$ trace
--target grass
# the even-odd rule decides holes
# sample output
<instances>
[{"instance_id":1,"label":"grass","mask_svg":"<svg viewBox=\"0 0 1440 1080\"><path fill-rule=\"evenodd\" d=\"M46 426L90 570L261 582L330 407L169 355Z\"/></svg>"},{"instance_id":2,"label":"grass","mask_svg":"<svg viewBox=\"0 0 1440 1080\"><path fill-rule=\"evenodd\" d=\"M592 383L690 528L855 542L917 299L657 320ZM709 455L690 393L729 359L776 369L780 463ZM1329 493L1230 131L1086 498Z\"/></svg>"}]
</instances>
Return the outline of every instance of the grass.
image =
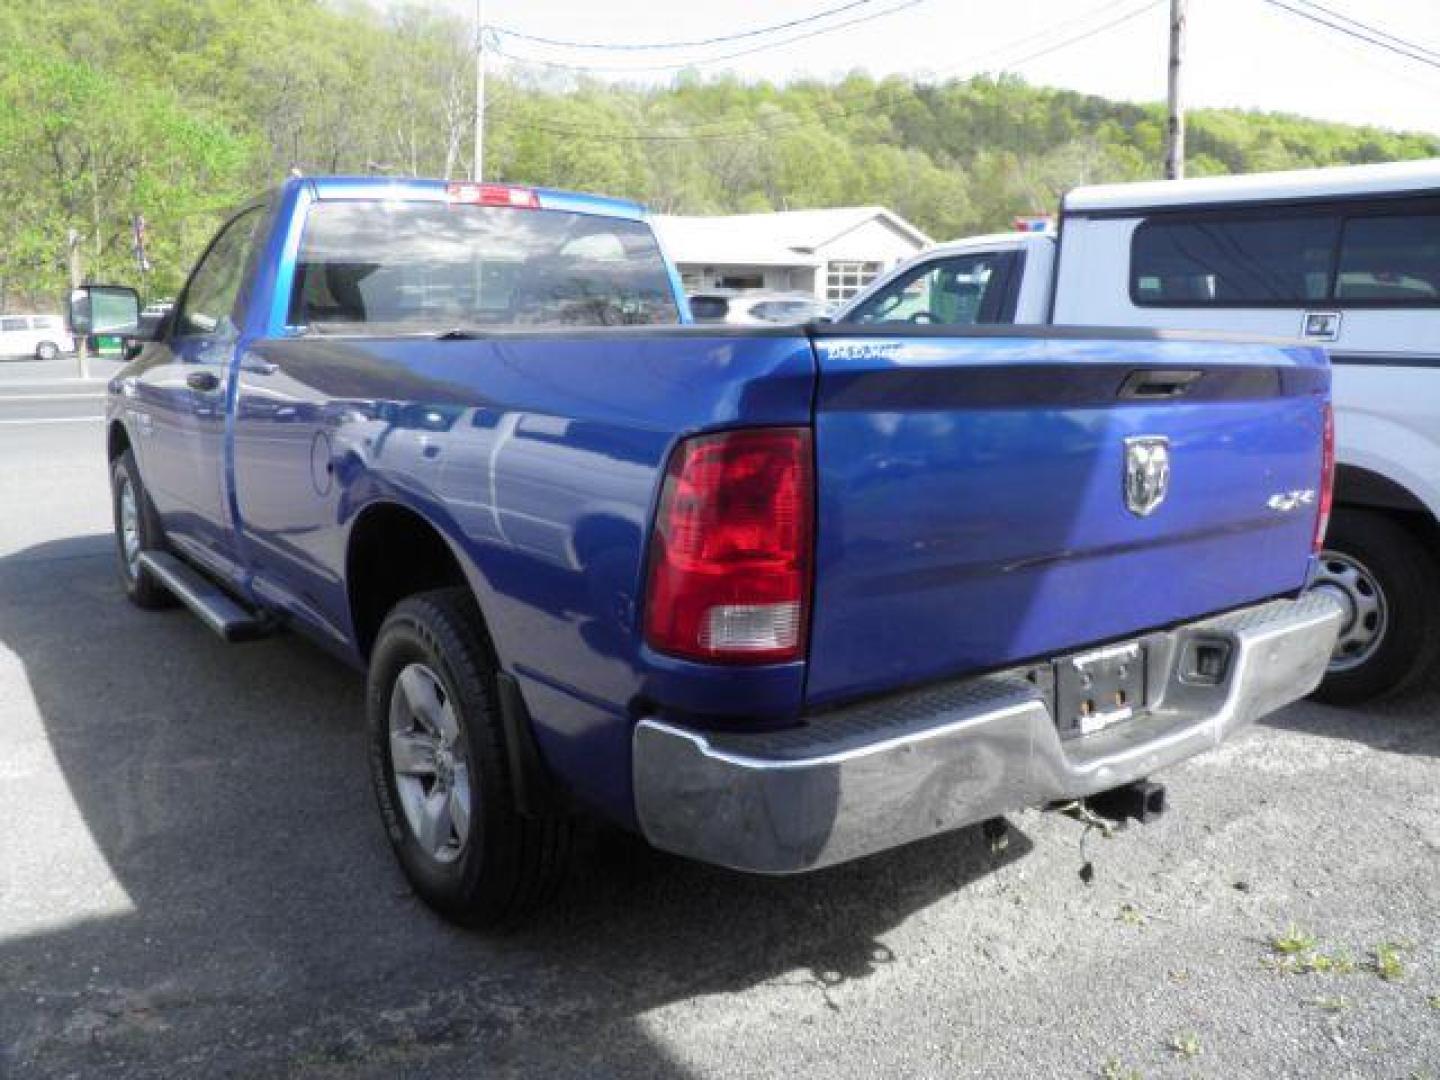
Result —
<instances>
[{"instance_id":1,"label":"grass","mask_svg":"<svg viewBox=\"0 0 1440 1080\"><path fill-rule=\"evenodd\" d=\"M1338 996L1319 996L1309 999L1309 1003L1327 1012L1341 1012L1349 1008L1351 1003L1347 997L1336 995Z\"/></svg>"},{"instance_id":2,"label":"grass","mask_svg":"<svg viewBox=\"0 0 1440 1080\"><path fill-rule=\"evenodd\" d=\"M1118 1059L1110 1058L1101 1065L1099 1073L1102 1080L1143 1080L1140 1073L1136 1070L1122 1064Z\"/></svg>"},{"instance_id":3,"label":"grass","mask_svg":"<svg viewBox=\"0 0 1440 1080\"><path fill-rule=\"evenodd\" d=\"M1284 955L1297 955L1312 951L1318 944L1318 939L1292 922L1284 935L1272 939L1271 946L1274 952Z\"/></svg>"},{"instance_id":4,"label":"grass","mask_svg":"<svg viewBox=\"0 0 1440 1080\"><path fill-rule=\"evenodd\" d=\"M1321 952L1319 938L1292 923L1284 934L1273 938L1270 943L1273 954L1266 962L1273 970L1286 974L1352 974L1356 969L1355 961L1345 952Z\"/></svg>"},{"instance_id":5,"label":"grass","mask_svg":"<svg viewBox=\"0 0 1440 1080\"><path fill-rule=\"evenodd\" d=\"M1145 914L1135 905L1127 902L1121 905L1116 919L1130 926L1144 926L1148 920Z\"/></svg>"},{"instance_id":6,"label":"grass","mask_svg":"<svg viewBox=\"0 0 1440 1080\"><path fill-rule=\"evenodd\" d=\"M1405 972L1404 964L1400 957L1400 946L1393 943L1381 943L1374 948L1372 968L1383 980L1392 982L1401 980L1404 976Z\"/></svg>"},{"instance_id":7,"label":"grass","mask_svg":"<svg viewBox=\"0 0 1440 1080\"><path fill-rule=\"evenodd\" d=\"M1188 1060L1199 1056L1201 1052L1201 1045L1198 1035L1192 1032L1181 1032L1172 1036L1169 1045L1170 1049L1183 1058Z\"/></svg>"}]
</instances>

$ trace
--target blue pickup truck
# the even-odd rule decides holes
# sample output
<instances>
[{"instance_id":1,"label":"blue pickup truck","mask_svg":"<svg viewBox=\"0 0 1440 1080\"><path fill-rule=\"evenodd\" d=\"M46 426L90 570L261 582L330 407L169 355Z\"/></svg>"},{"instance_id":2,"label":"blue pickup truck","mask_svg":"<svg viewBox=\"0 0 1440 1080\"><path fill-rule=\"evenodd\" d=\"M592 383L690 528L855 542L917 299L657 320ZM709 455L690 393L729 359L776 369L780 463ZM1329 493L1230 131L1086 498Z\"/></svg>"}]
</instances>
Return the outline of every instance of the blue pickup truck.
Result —
<instances>
[{"instance_id":1,"label":"blue pickup truck","mask_svg":"<svg viewBox=\"0 0 1440 1080\"><path fill-rule=\"evenodd\" d=\"M1328 369L1321 351L1297 345L1119 330L696 326L642 209L622 201L503 185L332 178L291 180L230 219L200 259L174 309L110 385L107 425L119 569L128 597L144 609L181 601L227 640L297 630L366 673L369 752L383 823L412 884L441 913L478 925L508 920L539 902L561 874L576 815L596 813L671 852L745 871L786 874L829 865L1010 812L1119 790L1216 744L1250 721L1311 691L1323 674L1343 613L1331 595L1305 590L1324 527L1331 472ZM97 285L72 296L72 318L84 333L133 328L134 294Z\"/></svg>"}]
</instances>

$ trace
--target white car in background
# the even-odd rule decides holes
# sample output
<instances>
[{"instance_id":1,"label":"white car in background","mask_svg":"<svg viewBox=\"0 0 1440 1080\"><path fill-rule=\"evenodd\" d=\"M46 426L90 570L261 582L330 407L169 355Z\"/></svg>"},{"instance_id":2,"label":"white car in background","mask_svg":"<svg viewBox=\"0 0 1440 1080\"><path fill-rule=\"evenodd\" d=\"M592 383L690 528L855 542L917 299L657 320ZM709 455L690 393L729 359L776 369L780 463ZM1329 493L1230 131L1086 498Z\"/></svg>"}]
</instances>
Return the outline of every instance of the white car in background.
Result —
<instances>
[{"instance_id":1,"label":"white car in background","mask_svg":"<svg viewBox=\"0 0 1440 1080\"><path fill-rule=\"evenodd\" d=\"M65 328L63 321L59 315L0 315L0 358L29 357L43 361L54 360L64 353L73 352L75 347L74 339Z\"/></svg>"},{"instance_id":2,"label":"white car in background","mask_svg":"<svg viewBox=\"0 0 1440 1080\"><path fill-rule=\"evenodd\" d=\"M1326 346L1332 362L1337 464L1333 515L1314 583L1343 599L1348 616L1318 698L1337 703L1357 702L1403 688L1440 665L1440 158L1426 161L1078 188L1064 196L1057 233L1015 233L966 239L933 247L875 282L837 313L837 322L876 324L906 322L967 333L987 324L1153 327L1285 337ZM1176 407L1184 407L1184 387L1175 387Z\"/></svg>"},{"instance_id":3,"label":"white car in background","mask_svg":"<svg viewBox=\"0 0 1440 1080\"><path fill-rule=\"evenodd\" d=\"M696 323L707 324L723 323L743 325L786 324L800 324L827 315L832 309L832 305L807 294L760 291L709 290L690 294L688 298L692 316Z\"/></svg>"}]
</instances>

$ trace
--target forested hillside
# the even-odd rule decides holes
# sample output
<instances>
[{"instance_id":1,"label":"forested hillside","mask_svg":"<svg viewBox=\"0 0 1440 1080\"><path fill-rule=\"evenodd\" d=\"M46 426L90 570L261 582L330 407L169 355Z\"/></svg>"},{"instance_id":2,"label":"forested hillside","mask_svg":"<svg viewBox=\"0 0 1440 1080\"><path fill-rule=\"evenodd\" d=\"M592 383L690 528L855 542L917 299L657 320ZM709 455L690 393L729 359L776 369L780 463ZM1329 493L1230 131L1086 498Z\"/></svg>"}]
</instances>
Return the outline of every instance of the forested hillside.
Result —
<instances>
[{"instance_id":1,"label":"forested hillside","mask_svg":"<svg viewBox=\"0 0 1440 1080\"><path fill-rule=\"evenodd\" d=\"M134 213L148 221L152 294L172 293L222 209L291 171L465 176L472 156L473 88L468 27L417 8L387 16L312 0L5 0L0 24L0 307L50 298L64 286L67 233L77 230L86 271L92 276L136 281L128 225ZM1081 182L1158 177L1162 154L1163 110L1032 86L1010 76L923 84L855 76L836 83L753 84L686 73L664 88L625 87L515 70L491 79L486 177L601 191L638 198L664 211L696 213L861 203L885 203L940 238L1004 227L1014 214L1049 211L1063 189ZM1191 115L1188 168L1192 175L1440 155L1440 139L1256 113L1201 111Z\"/></svg>"}]
</instances>

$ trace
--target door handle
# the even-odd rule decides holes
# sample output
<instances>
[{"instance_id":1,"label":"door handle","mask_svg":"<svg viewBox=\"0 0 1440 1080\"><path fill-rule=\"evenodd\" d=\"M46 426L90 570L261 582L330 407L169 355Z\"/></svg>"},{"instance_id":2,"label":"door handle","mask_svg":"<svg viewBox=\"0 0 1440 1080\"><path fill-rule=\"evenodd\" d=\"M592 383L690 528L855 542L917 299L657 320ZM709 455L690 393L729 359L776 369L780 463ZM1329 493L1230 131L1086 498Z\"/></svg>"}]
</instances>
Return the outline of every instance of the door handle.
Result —
<instances>
[{"instance_id":1,"label":"door handle","mask_svg":"<svg viewBox=\"0 0 1440 1080\"><path fill-rule=\"evenodd\" d=\"M1202 377L1203 372L1198 370L1138 370L1131 373L1123 382L1117 396L1122 399L1139 400L1151 400L1183 397L1188 393Z\"/></svg>"},{"instance_id":2,"label":"door handle","mask_svg":"<svg viewBox=\"0 0 1440 1080\"><path fill-rule=\"evenodd\" d=\"M208 371L197 371L189 373L186 377L186 384L193 390L204 392L211 392L218 388L220 381L218 376Z\"/></svg>"}]
</instances>

